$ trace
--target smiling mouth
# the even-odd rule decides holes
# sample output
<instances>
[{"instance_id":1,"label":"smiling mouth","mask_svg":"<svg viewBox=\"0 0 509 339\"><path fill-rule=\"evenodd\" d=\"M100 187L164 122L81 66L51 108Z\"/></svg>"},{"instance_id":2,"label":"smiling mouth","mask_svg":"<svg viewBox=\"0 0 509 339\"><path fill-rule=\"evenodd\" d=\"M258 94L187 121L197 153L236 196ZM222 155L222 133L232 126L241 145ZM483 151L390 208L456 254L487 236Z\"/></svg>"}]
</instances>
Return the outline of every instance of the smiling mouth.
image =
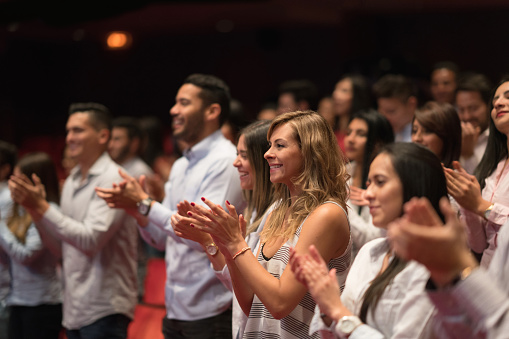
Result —
<instances>
[{"instance_id":1,"label":"smiling mouth","mask_svg":"<svg viewBox=\"0 0 509 339\"><path fill-rule=\"evenodd\" d=\"M277 169L283 166L281 165L270 165L270 170Z\"/></svg>"},{"instance_id":2,"label":"smiling mouth","mask_svg":"<svg viewBox=\"0 0 509 339\"><path fill-rule=\"evenodd\" d=\"M243 172L239 172L239 174L240 178L244 178L250 175L248 174L250 173Z\"/></svg>"}]
</instances>

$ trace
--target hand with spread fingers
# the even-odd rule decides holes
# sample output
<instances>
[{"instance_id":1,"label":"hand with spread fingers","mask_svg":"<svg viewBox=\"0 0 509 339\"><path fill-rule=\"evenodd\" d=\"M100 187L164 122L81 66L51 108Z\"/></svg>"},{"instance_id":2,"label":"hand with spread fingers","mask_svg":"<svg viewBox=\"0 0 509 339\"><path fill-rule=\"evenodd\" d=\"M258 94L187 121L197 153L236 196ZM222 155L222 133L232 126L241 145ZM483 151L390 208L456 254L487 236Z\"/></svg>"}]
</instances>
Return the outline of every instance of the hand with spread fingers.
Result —
<instances>
[{"instance_id":1,"label":"hand with spread fingers","mask_svg":"<svg viewBox=\"0 0 509 339\"><path fill-rule=\"evenodd\" d=\"M98 196L106 201L110 208L118 208L125 209L127 213L132 215L137 213L137 203L142 200L148 198L149 196L143 189L142 183L139 182L120 169L119 173L124 180L120 183L114 184L112 188L106 188L96 187L95 189Z\"/></svg>"},{"instance_id":2,"label":"hand with spread fingers","mask_svg":"<svg viewBox=\"0 0 509 339\"><path fill-rule=\"evenodd\" d=\"M17 175L12 175L8 183L9 188L11 192L11 196L14 201L33 213L33 218L35 222L42 217L49 206L45 198L46 196L45 189L37 175L33 174L32 177L33 183L25 174L21 174Z\"/></svg>"},{"instance_id":3,"label":"hand with spread fingers","mask_svg":"<svg viewBox=\"0 0 509 339\"><path fill-rule=\"evenodd\" d=\"M223 253L228 259L234 254L247 245L244 238L243 230L245 230L246 222L242 215L238 216L234 206L227 201L226 204L228 211L227 213L220 205L215 204L208 199L202 198L204 202L210 209L197 205L194 206L193 210L187 214L193 219L191 225L195 228L210 234L219 246L221 250L227 250L229 253Z\"/></svg>"},{"instance_id":4,"label":"hand with spread fingers","mask_svg":"<svg viewBox=\"0 0 509 339\"><path fill-rule=\"evenodd\" d=\"M365 198L365 189L362 189L358 187L352 186L350 186L350 199L352 203L358 206L367 206L369 205L369 201Z\"/></svg>"},{"instance_id":5,"label":"hand with spread fingers","mask_svg":"<svg viewBox=\"0 0 509 339\"><path fill-rule=\"evenodd\" d=\"M338 319L342 316L351 314L341 302L341 298L340 288L337 281L335 269L329 270L325 262L314 245L309 246L309 254L303 255L299 254L292 248L290 255L290 260L291 268L298 281L304 284L319 307L321 312L325 314L332 319Z\"/></svg>"},{"instance_id":6,"label":"hand with spread fingers","mask_svg":"<svg viewBox=\"0 0 509 339\"><path fill-rule=\"evenodd\" d=\"M431 277L436 284L441 286L447 284L466 267L473 267L478 265L468 247L465 226L457 217L455 212L446 198L441 198L440 207L446 221L445 225L426 198L413 198L404 207L405 215L390 224L388 230L388 237L394 251L401 257L407 260L415 260L426 266L431 273Z\"/></svg>"},{"instance_id":7,"label":"hand with spread fingers","mask_svg":"<svg viewBox=\"0 0 509 339\"><path fill-rule=\"evenodd\" d=\"M447 183L448 193L464 208L482 216L483 216L484 211L492 204L482 198L480 186L475 176L468 174L456 160L453 163L454 170L444 167L444 172Z\"/></svg>"}]
</instances>

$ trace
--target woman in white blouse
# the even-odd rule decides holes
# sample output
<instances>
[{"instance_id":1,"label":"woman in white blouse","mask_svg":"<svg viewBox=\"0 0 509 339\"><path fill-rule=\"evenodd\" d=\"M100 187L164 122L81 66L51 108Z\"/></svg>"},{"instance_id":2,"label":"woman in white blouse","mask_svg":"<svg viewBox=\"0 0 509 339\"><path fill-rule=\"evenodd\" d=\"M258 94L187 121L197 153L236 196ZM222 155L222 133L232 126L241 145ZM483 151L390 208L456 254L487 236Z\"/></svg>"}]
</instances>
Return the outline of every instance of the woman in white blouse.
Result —
<instances>
[{"instance_id":1,"label":"woman in white blouse","mask_svg":"<svg viewBox=\"0 0 509 339\"><path fill-rule=\"evenodd\" d=\"M348 275L344 290L341 294L333 273L329 271L314 249L310 249L310 255L304 255L294 251L291 258L292 268L299 280L307 287L319 307L309 333L320 330L322 337L359 338L432 338L431 319L434 309L423 289L430 276L425 267L414 261L407 262L394 255L386 238L371 240L359 252ZM419 145L408 143L398 143L385 146L370 166L366 196L375 226L386 229L389 223L403 215L403 204L415 196L427 197L437 212L440 198L447 195L445 179L439 159L429 150Z\"/></svg>"}]
</instances>

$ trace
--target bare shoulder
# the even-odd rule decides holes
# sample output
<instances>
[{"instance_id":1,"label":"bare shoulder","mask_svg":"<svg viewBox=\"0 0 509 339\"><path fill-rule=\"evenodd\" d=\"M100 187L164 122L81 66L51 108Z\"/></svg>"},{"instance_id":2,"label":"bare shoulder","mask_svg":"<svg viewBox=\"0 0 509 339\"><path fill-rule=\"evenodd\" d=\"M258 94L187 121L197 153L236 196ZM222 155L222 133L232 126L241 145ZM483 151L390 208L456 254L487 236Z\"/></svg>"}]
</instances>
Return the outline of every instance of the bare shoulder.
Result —
<instances>
[{"instance_id":1,"label":"bare shoulder","mask_svg":"<svg viewBox=\"0 0 509 339\"><path fill-rule=\"evenodd\" d=\"M344 231L349 232L348 220L345 211L341 207L336 204L332 203L324 203L316 208L309 216L306 222L303 226L308 229L307 225L313 225L312 228L316 231L320 231L322 228L328 232L333 231L340 232Z\"/></svg>"}]
</instances>

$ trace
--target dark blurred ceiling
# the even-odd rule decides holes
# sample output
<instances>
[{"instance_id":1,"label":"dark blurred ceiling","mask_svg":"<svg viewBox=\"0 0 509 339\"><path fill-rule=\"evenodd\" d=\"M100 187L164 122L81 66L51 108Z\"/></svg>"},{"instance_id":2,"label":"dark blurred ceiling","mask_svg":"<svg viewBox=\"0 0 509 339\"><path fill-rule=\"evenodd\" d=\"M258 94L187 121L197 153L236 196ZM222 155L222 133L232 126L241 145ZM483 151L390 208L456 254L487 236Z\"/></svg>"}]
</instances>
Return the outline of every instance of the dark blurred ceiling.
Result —
<instances>
[{"instance_id":1,"label":"dark blurred ceiling","mask_svg":"<svg viewBox=\"0 0 509 339\"><path fill-rule=\"evenodd\" d=\"M122 0L88 0L68 1L62 0L0 0L0 26L3 33L15 32L19 36L31 37L41 39L76 39L76 29L80 32L80 36L86 35L85 39L102 39L105 32L113 30L126 30L141 36L185 31L186 33L228 30L242 30L269 27L336 27L346 18L357 13L379 15L401 13L451 12L472 11L496 9L509 9L509 1L505 0L341 0L262 0L240 1L204 1L182 0L178 1Z\"/></svg>"}]
</instances>

